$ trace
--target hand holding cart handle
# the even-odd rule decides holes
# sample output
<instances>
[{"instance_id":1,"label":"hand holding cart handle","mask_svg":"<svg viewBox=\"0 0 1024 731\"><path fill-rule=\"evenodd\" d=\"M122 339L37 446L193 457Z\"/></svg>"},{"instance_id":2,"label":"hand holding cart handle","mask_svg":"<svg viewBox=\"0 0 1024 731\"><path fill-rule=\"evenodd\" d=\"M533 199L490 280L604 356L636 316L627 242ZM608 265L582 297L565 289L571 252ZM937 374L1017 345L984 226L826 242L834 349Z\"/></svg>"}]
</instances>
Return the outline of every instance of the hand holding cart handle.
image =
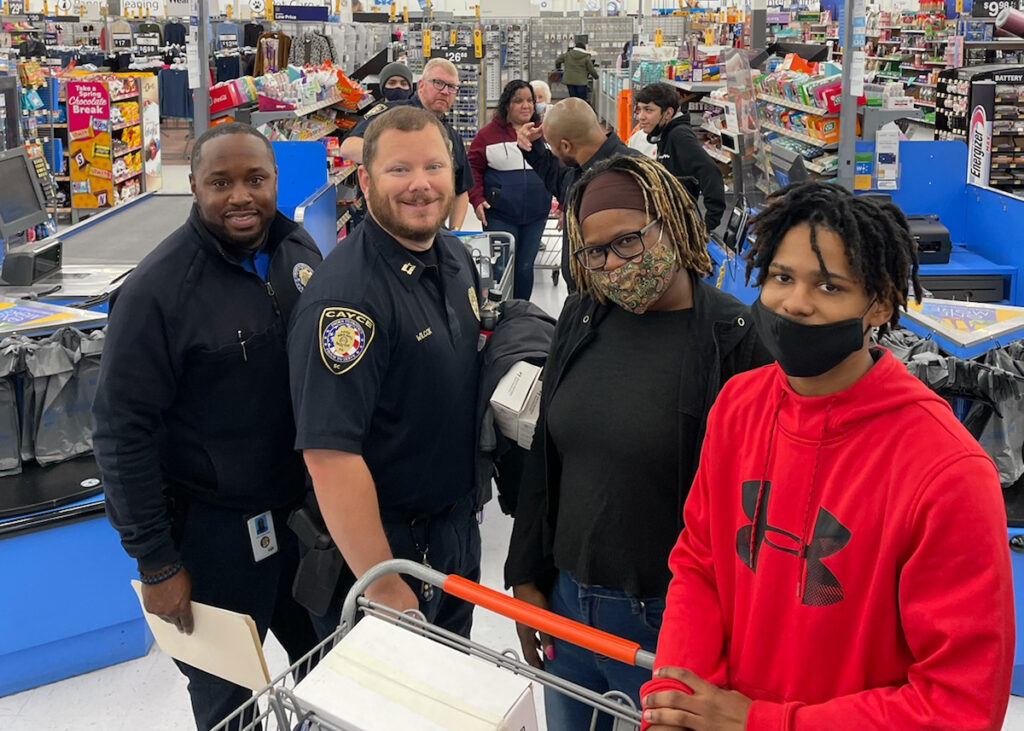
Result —
<instances>
[{"instance_id":1,"label":"hand holding cart handle","mask_svg":"<svg viewBox=\"0 0 1024 731\"><path fill-rule=\"evenodd\" d=\"M389 573L401 573L440 588L449 594L546 633L594 652L628 664L649 669L653 668L654 654L642 649L639 644L582 624L537 607L456 575L447 575L412 561L399 559L392 559L373 567L361 577L345 599L342 615L342 623L352 627L359 598L374 581Z\"/></svg>"}]
</instances>

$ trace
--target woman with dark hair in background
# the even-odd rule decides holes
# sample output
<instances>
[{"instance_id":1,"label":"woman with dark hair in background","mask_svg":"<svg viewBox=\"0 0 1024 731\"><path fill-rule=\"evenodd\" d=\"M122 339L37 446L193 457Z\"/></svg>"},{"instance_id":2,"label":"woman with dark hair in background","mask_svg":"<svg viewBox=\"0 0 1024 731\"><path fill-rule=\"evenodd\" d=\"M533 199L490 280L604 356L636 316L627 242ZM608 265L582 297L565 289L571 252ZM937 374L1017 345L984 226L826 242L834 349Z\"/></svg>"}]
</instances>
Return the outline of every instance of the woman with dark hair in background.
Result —
<instances>
[{"instance_id":1,"label":"woman with dark hair in background","mask_svg":"<svg viewBox=\"0 0 1024 731\"><path fill-rule=\"evenodd\" d=\"M535 97L531 85L523 80L512 80L503 90L494 118L478 132L469 149L468 155L473 174L474 185L469 192L469 198L485 231L504 231L515 236L515 262L513 297L521 299L530 299L534 278L533 269L541 238L551 207L551 196L544 184L525 160L517 144L517 130L528 122L538 123Z\"/></svg>"}]
</instances>

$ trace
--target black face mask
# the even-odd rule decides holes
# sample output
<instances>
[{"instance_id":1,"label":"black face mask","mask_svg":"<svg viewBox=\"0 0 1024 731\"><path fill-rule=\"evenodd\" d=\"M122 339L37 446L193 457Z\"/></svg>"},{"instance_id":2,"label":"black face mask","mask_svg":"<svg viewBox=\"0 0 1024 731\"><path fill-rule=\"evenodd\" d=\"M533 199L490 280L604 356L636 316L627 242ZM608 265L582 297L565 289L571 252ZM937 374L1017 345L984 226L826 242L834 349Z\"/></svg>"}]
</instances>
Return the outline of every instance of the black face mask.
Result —
<instances>
[{"instance_id":1,"label":"black face mask","mask_svg":"<svg viewBox=\"0 0 1024 731\"><path fill-rule=\"evenodd\" d=\"M671 117L669 120L660 122L651 132L647 134L647 140L649 144L657 144L660 140L661 136L672 119Z\"/></svg>"},{"instance_id":2,"label":"black face mask","mask_svg":"<svg viewBox=\"0 0 1024 731\"><path fill-rule=\"evenodd\" d=\"M388 101L404 100L410 98L412 93L411 91L400 87L396 87L392 88L384 88L382 91L384 98Z\"/></svg>"},{"instance_id":3,"label":"black face mask","mask_svg":"<svg viewBox=\"0 0 1024 731\"><path fill-rule=\"evenodd\" d=\"M820 376L838 365L846 358L863 347L865 336L870 327L865 329L862 318L854 318L821 325L806 325L778 314L764 306L758 298L752 306L752 316L763 344L788 376L804 378Z\"/></svg>"}]
</instances>

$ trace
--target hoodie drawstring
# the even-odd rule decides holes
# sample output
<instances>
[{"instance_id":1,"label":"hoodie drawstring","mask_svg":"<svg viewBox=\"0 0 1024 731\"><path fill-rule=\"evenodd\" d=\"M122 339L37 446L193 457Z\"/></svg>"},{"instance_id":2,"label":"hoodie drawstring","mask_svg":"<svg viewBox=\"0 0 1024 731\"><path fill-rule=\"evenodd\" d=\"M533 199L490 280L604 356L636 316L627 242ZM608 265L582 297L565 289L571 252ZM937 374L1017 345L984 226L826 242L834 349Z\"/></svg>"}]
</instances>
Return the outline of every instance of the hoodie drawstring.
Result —
<instances>
[{"instance_id":1,"label":"hoodie drawstring","mask_svg":"<svg viewBox=\"0 0 1024 731\"><path fill-rule=\"evenodd\" d=\"M827 433L827 428L832 409L835 403L835 397L828 401L824 417L820 436L817 443L811 480L808 491L801 537L800 560L800 570L797 588L797 599L801 598L805 590L807 577L807 553L810 543L813 539L813 535L808 535L811 508L812 506L823 443Z\"/></svg>"},{"instance_id":2,"label":"hoodie drawstring","mask_svg":"<svg viewBox=\"0 0 1024 731\"><path fill-rule=\"evenodd\" d=\"M764 497L767 474L777 429L778 419L782 404L787 394L782 390L773 412L771 427L764 465L762 472L753 514L749 545L749 553L752 569L756 564L755 551L758 525Z\"/></svg>"}]
</instances>

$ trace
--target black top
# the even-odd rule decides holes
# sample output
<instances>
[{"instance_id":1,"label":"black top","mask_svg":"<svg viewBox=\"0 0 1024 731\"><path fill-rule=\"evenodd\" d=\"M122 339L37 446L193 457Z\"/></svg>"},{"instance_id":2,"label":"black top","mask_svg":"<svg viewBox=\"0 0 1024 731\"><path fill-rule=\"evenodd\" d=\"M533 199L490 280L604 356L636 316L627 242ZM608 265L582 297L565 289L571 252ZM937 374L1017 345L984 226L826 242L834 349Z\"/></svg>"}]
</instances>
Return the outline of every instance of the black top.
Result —
<instances>
[{"instance_id":1,"label":"black top","mask_svg":"<svg viewBox=\"0 0 1024 731\"><path fill-rule=\"evenodd\" d=\"M263 24L250 22L245 24L243 30L243 40L244 46L248 47L255 48L260 35L264 32L264 28Z\"/></svg>"},{"instance_id":2,"label":"black top","mask_svg":"<svg viewBox=\"0 0 1024 731\"><path fill-rule=\"evenodd\" d=\"M657 159L675 176L679 179L696 202L702 194L704 198L706 228L709 233L719 226L726 207L723 177L717 164L708 154L690 126L686 114L675 118L669 122L657 143Z\"/></svg>"},{"instance_id":3,"label":"black top","mask_svg":"<svg viewBox=\"0 0 1024 731\"><path fill-rule=\"evenodd\" d=\"M614 134L610 134L590 159L578 167L564 165L559 161L545 144L535 143L530 151L520 148L524 157L540 178L548 190L565 209L573 188L578 180L592 167L601 161L620 156L639 156L643 154L625 144ZM561 257L561 270L570 293L575 292L577 287L569 268L569 256L570 250L567 226L563 226L563 241Z\"/></svg>"},{"instance_id":4,"label":"black top","mask_svg":"<svg viewBox=\"0 0 1024 731\"><path fill-rule=\"evenodd\" d=\"M251 512L284 507L301 498L305 491L304 467L293 449L294 431L287 376L286 327L301 290L322 258L312 239L298 224L279 213L271 224L266 249L270 257L267 282L232 259L203 223L194 207L187 223L166 238L129 276L112 302L93 413L95 420L94 449L103 477L110 520L120 533L124 547L145 571L176 561L166 494Z\"/></svg>"},{"instance_id":5,"label":"black top","mask_svg":"<svg viewBox=\"0 0 1024 731\"><path fill-rule=\"evenodd\" d=\"M164 30L164 36L165 42L169 45L174 44L182 46L186 45L186 27L182 23L176 22L172 22L165 25Z\"/></svg>"},{"instance_id":6,"label":"black top","mask_svg":"<svg viewBox=\"0 0 1024 731\"><path fill-rule=\"evenodd\" d=\"M455 191L456 195L468 192L473 186L473 177L466 150L461 136L451 125L446 116L439 118L447 132L452 145L453 166L455 175ZM407 105L423 108L418 95L414 93L411 98L384 103L380 104L366 112L362 120L347 134L352 137L362 138L370 122L377 115L396 106Z\"/></svg>"},{"instance_id":7,"label":"black top","mask_svg":"<svg viewBox=\"0 0 1024 731\"><path fill-rule=\"evenodd\" d=\"M289 356L297 432L296 449L331 449L363 455L374 480L385 521L395 514L419 516L433 514L457 502L473 490L475 442L474 416L478 377L478 277L467 249L454 237L442 231L434 240L438 266L425 266L369 216L329 255L303 295L289 335Z\"/></svg>"},{"instance_id":8,"label":"black top","mask_svg":"<svg viewBox=\"0 0 1024 731\"><path fill-rule=\"evenodd\" d=\"M603 305L577 294L569 296L558 322L544 372L540 416L521 485L505 573L507 586L533 582L546 589L554 577L554 538L565 525L559 521L563 468L546 419L552 402L575 367L605 336L605 326L617 305ZM682 526L682 507L697 468L707 413L725 381L734 374L772 362L761 344L751 323L749 309L734 297L718 290L690 273L695 295L691 322L686 322L684 334L663 342L677 341L684 352L677 376L676 429L678 467L677 500L672 515L679 530ZM628 364L635 365L640 376L645 377L642 364L626 351L622 357ZM617 543L625 539L618 532L603 539Z\"/></svg>"},{"instance_id":9,"label":"black top","mask_svg":"<svg viewBox=\"0 0 1024 731\"><path fill-rule=\"evenodd\" d=\"M693 310L634 315L616 306L609 312L600 334L564 377L551 403L547 424L561 464L561 496L557 517L559 528L554 541L555 567L570 572L580 583L624 590L642 597L665 597L670 578L667 557L678 536L679 449L694 442L699 426L691 415L684 419L681 436L676 428L680 373L687 344L693 342Z\"/></svg>"}]
</instances>

